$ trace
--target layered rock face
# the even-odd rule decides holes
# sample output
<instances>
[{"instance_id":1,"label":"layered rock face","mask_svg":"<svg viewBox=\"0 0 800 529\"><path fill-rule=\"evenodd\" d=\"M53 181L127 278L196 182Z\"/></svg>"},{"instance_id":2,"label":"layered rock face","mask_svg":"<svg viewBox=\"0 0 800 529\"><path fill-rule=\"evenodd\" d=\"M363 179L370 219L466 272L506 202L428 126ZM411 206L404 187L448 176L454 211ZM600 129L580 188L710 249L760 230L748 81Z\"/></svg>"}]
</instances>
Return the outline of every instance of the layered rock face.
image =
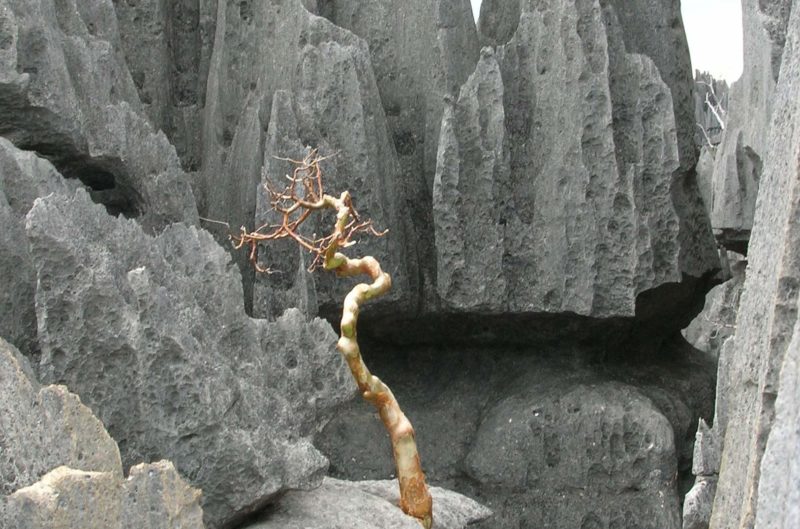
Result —
<instances>
[{"instance_id":1,"label":"layered rock face","mask_svg":"<svg viewBox=\"0 0 800 529\"><path fill-rule=\"evenodd\" d=\"M434 190L434 210L439 294L445 305L453 309L498 312L566 312L601 317L634 315L637 294L664 284L679 282L684 275L699 277L718 264L696 187L682 169L681 150L670 90L651 58L626 52L625 32L612 6L592 2L537 4L522 2L519 23L510 42L493 52L486 49L477 68L452 105L445 111Z\"/></svg>"},{"instance_id":2,"label":"layered rock face","mask_svg":"<svg viewBox=\"0 0 800 529\"><path fill-rule=\"evenodd\" d=\"M797 437L796 362L798 254L797 230L798 158L800 108L796 97L800 75L800 12L793 8L773 101L774 106L763 158L764 163L748 255L749 264L741 298L734 337L721 352L718 389L713 432L717 446L722 446L718 486L711 517L711 527L790 527L798 522L796 509L789 507L797 494L796 467L791 463L798 442Z\"/></svg>"},{"instance_id":3,"label":"layered rock face","mask_svg":"<svg viewBox=\"0 0 800 529\"><path fill-rule=\"evenodd\" d=\"M775 102L775 87L779 75L788 19L792 0L776 0L762 1L748 0L742 3L744 32L744 75L730 87L728 122L716 159L713 177L713 205L711 209L712 226L718 233L717 237L730 248L741 252L745 248L752 228L759 183L762 177L764 158L768 145L769 126Z\"/></svg>"}]
</instances>

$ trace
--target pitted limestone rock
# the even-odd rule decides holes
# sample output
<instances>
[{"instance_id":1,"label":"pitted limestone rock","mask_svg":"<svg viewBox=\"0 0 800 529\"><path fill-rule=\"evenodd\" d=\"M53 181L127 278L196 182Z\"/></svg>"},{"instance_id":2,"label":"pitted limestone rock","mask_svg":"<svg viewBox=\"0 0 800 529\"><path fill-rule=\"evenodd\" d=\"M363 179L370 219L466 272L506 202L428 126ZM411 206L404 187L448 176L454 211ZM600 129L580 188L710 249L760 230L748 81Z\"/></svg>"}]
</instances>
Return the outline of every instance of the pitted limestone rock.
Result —
<instances>
[{"instance_id":1,"label":"pitted limestone rock","mask_svg":"<svg viewBox=\"0 0 800 529\"><path fill-rule=\"evenodd\" d=\"M399 500L398 487L395 480L377 481L348 481L326 478L321 487L309 492L290 492L281 499L273 510L247 529L418 529L421 525L417 520L404 514L397 506ZM434 525L437 529L463 529L489 516L491 512L476 502L462 495L437 487L432 487L431 492L435 506Z\"/></svg>"},{"instance_id":2,"label":"pitted limestone rock","mask_svg":"<svg viewBox=\"0 0 800 529\"><path fill-rule=\"evenodd\" d=\"M434 191L434 205L439 295L450 310L481 310L493 312L569 312L596 317L633 316L638 294L691 276L698 277L719 266L715 246L699 192L683 172L670 88L663 82L656 64L646 56L627 53L622 28L612 7L594 1L533 6L523 1L519 24L513 38L495 51L486 48L476 69L444 116Z\"/></svg>"},{"instance_id":3,"label":"pitted limestone rock","mask_svg":"<svg viewBox=\"0 0 800 529\"><path fill-rule=\"evenodd\" d=\"M181 169L175 150L163 134L154 130L142 113L139 98L122 54L116 17L111 0L71 0L64 2L49 0L3 0L0 5L3 23L10 38L0 68L0 133L22 149L31 150L50 159L64 176L81 180L91 189L93 198L113 213L138 218L147 229L156 230L173 221L197 222L197 211L187 176Z\"/></svg>"},{"instance_id":4,"label":"pitted limestone rock","mask_svg":"<svg viewBox=\"0 0 800 529\"><path fill-rule=\"evenodd\" d=\"M165 460L150 464L141 464L132 468L129 478L123 479L119 473L75 470L64 466L56 468L43 477L41 481L17 491L8 498L6 525L18 529L70 529L78 527L85 529L204 529L202 509L199 504L200 491L187 485L179 475L172 464Z\"/></svg>"},{"instance_id":5,"label":"pitted limestone rock","mask_svg":"<svg viewBox=\"0 0 800 529\"><path fill-rule=\"evenodd\" d=\"M285 489L317 486L328 463L311 445L309 436L329 418L335 405L353 396L345 364L333 348L337 338L328 324L319 320L309 322L297 311L290 311L274 323L250 319L244 312L240 277L225 252L206 232L180 224L171 225L156 238L146 235L135 221L111 217L80 190L72 197L48 197L38 200L28 216L27 228L38 279L36 299L42 354L40 371L44 380L69 384L96 412L120 445L125 465L166 456L193 485L202 488L207 524L220 526L258 509Z\"/></svg>"}]
</instances>

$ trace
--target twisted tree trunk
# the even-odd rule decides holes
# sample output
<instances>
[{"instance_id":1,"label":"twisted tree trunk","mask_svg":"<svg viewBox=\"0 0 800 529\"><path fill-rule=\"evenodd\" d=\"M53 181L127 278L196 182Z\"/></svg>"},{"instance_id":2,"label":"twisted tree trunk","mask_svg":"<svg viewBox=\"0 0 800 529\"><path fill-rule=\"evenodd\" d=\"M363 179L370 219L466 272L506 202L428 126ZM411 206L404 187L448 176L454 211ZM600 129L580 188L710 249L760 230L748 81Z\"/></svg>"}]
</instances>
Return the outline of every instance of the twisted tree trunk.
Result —
<instances>
[{"instance_id":1,"label":"twisted tree trunk","mask_svg":"<svg viewBox=\"0 0 800 529\"><path fill-rule=\"evenodd\" d=\"M363 302L385 294L391 287L391 279L388 273L383 272L377 260L370 256L354 259L336 251L335 244L325 256L324 268L335 271L340 278L367 274L372 280L371 284L361 283L353 288L345 298L340 328L341 334L337 346L347 362L363 397L375 406L385 427L390 435L400 489L400 507L406 513L418 519L426 529L430 529L432 522L432 499L427 487L416 444L414 429L400 407L390 388L376 376L371 374L363 360L357 340L357 318ZM337 210L336 234L341 234L349 220L349 195L344 192L339 199L331 199Z\"/></svg>"},{"instance_id":2,"label":"twisted tree trunk","mask_svg":"<svg viewBox=\"0 0 800 529\"><path fill-rule=\"evenodd\" d=\"M418 519L426 529L432 527L432 501L421 466L412 425L404 414L391 390L377 377L371 374L363 361L357 339L357 321L360 308L364 302L384 294L391 288L391 279L374 257L349 258L338 250L352 245L351 236L366 231L378 236L384 235L375 231L371 222L360 219L352 204L350 194L345 191L338 198L324 193L319 162L323 160L313 150L303 161L290 160L296 167L288 187L280 192L267 187L272 199L272 207L283 216L280 224L266 225L250 233L243 228L240 236L232 236L237 248L249 247L251 261L258 271L270 272L259 267L257 261L257 247L260 242L290 238L316 256L311 269L321 264L327 270L335 271L340 278L367 274L373 282L357 284L344 299L341 323L341 334L337 346L347 362L363 397L375 406L390 436L400 489L400 507L405 513ZM333 234L314 240L303 235L298 230L313 210L332 209L337 212Z\"/></svg>"}]
</instances>

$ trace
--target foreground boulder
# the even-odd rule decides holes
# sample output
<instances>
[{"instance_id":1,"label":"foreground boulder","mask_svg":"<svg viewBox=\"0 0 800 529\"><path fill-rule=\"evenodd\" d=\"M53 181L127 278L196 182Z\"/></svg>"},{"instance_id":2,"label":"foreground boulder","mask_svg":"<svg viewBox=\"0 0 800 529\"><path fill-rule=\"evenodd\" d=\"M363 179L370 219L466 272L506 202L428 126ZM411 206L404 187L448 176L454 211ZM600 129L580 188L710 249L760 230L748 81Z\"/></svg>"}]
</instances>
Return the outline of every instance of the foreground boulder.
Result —
<instances>
[{"instance_id":1,"label":"foreground boulder","mask_svg":"<svg viewBox=\"0 0 800 529\"><path fill-rule=\"evenodd\" d=\"M208 233L180 224L170 226L157 237L147 236L135 221L109 216L103 208L92 203L81 189L72 197L52 196L37 200L26 221L37 277L36 306L42 352L40 372L44 381L65 383L90 405L120 445L124 465L128 466L142 460L169 458L194 486L202 488L206 522L213 527L230 523L259 508L283 490L318 486L327 467L327 460L311 446L309 436L329 418L333 407L351 397L349 374L334 346L336 337L329 325L319 319L308 323L298 311L290 311L274 323L251 319L243 312L241 280L228 255Z\"/></svg>"},{"instance_id":2,"label":"foreground boulder","mask_svg":"<svg viewBox=\"0 0 800 529\"><path fill-rule=\"evenodd\" d=\"M41 387L37 382L28 363L10 343L0 339L0 403L0 495L4 496L33 484L53 468L63 465L79 470L115 473L122 476L120 455L116 444L99 421L77 396L71 393L63 386L51 386Z\"/></svg>"},{"instance_id":3,"label":"foreground boulder","mask_svg":"<svg viewBox=\"0 0 800 529\"><path fill-rule=\"evenodd\" d=\"M81 471L62 466L45 475L42 480L11 495L6 508L6 524L17 529L136 529L204 529L202 509L199 504L200 491L188 486L170 462L163 461L151 464L141 464L132 468L126 480L118 473Z\"/></svg>"},{"instance_id":4,"label":"foreground boulder","mask_svg":"<svg viewBox=\"0 0 800 529\"><path fill-rule=\"evenodd\" d=\"M63 386L40 387L25 360L13 346L0 339L0 429L0 527L20 529L70 529L80 527L86 529L203 529L202 511L199 504L200 492L188 486L168 461L138 465L132 469L128 478L124 479L118 447L108 434L102 424L80 400Z\"/></svg>"},{"instance_id":5,"label":"foreground boulder","mask_svg":"<svg viewBox=\"0 0 800 529\"><path fill-rule=\"evenodd\" d=\"M247 527L251 529L420 529L419 521L404 514L398 507L399 495L396 480L351 482L327 477L319 488L308 492L291 492L284 496L275 507L263 516L261 520ZM434 526L438 529L462 529L489 516L491 512L476 502L462 495L437 487L431 487L434 504Z\"/></svg>"},{"instance_id":6,"label":"foreground boulder","mask_svg":"<svg viewBox=\"0 0 800 529\"><path fill-rule=\"evenodd\" d=\"M709 417L713 408L714 365L685 344L660 351L637 351L637 360L648 358L647 365L596 361L601 353L560 342L556 345L537 344L533 347L431 346L373 347L367 351L371 368L390 384L415 428L423 467L430 481L466 494L490 508L495 514L475 527L544 527L555 529L614 526L671 529L680 527L680 493L691 477L693 439L698 417ZM353 480L389 478L394 472L389 442L380 422L368 406L355 401L340 412L324 430L317 445L330 459L332 476ZM415 377L408 377L409 366L414 366Z\"/></svg>"}]
</instances>

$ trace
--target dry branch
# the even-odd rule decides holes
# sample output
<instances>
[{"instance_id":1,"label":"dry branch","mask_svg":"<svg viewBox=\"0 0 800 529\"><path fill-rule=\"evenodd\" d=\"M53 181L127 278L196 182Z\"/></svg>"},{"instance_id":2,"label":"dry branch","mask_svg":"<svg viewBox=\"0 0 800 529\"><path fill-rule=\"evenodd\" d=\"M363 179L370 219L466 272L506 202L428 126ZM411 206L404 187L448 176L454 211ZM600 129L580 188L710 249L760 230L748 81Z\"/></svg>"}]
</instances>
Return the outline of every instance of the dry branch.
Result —
<instances>
[{"instance_id":1,"label":"dry branch","mask_svg":"<svg viewBox=\"0 0 800 529\"><path fill-rule=\"evenodd\" d=\"M286 187L279 191L267 185L272 208L281 215L281 222L274 224L267 224L249 233L244 227L240 235L231 237L237 249L248 247L251 264L260 272L271 272L258 265L258 245L263 242L290 238L315 256L309 270L313 270L321 265L341 277L367 275L372 283L358 283L345 297L340 328L341 332L337 347L346 360L362 396L375 406L391 438L400 490L400 507L405 513L418 519L426 529L432 526L432 501L421 466L412 425L404 414L391 390L377 376L372 375L363 361L357 339L357 319L362 303L386 293L391 287L391 279L374 257L351 258L338 251L354 244L356 234L365 233L383 237L387 231L378 232L370 220L361 219L354 207L349 192L345 191L338 198L324 193L320 162L324 160L315 150L302 160L289 160L295 167ZM306 237L298 231L312 213L324 209L334 210L336 214L334 229L329 235L321 237Z\"/></svg>"}]
</instances>

